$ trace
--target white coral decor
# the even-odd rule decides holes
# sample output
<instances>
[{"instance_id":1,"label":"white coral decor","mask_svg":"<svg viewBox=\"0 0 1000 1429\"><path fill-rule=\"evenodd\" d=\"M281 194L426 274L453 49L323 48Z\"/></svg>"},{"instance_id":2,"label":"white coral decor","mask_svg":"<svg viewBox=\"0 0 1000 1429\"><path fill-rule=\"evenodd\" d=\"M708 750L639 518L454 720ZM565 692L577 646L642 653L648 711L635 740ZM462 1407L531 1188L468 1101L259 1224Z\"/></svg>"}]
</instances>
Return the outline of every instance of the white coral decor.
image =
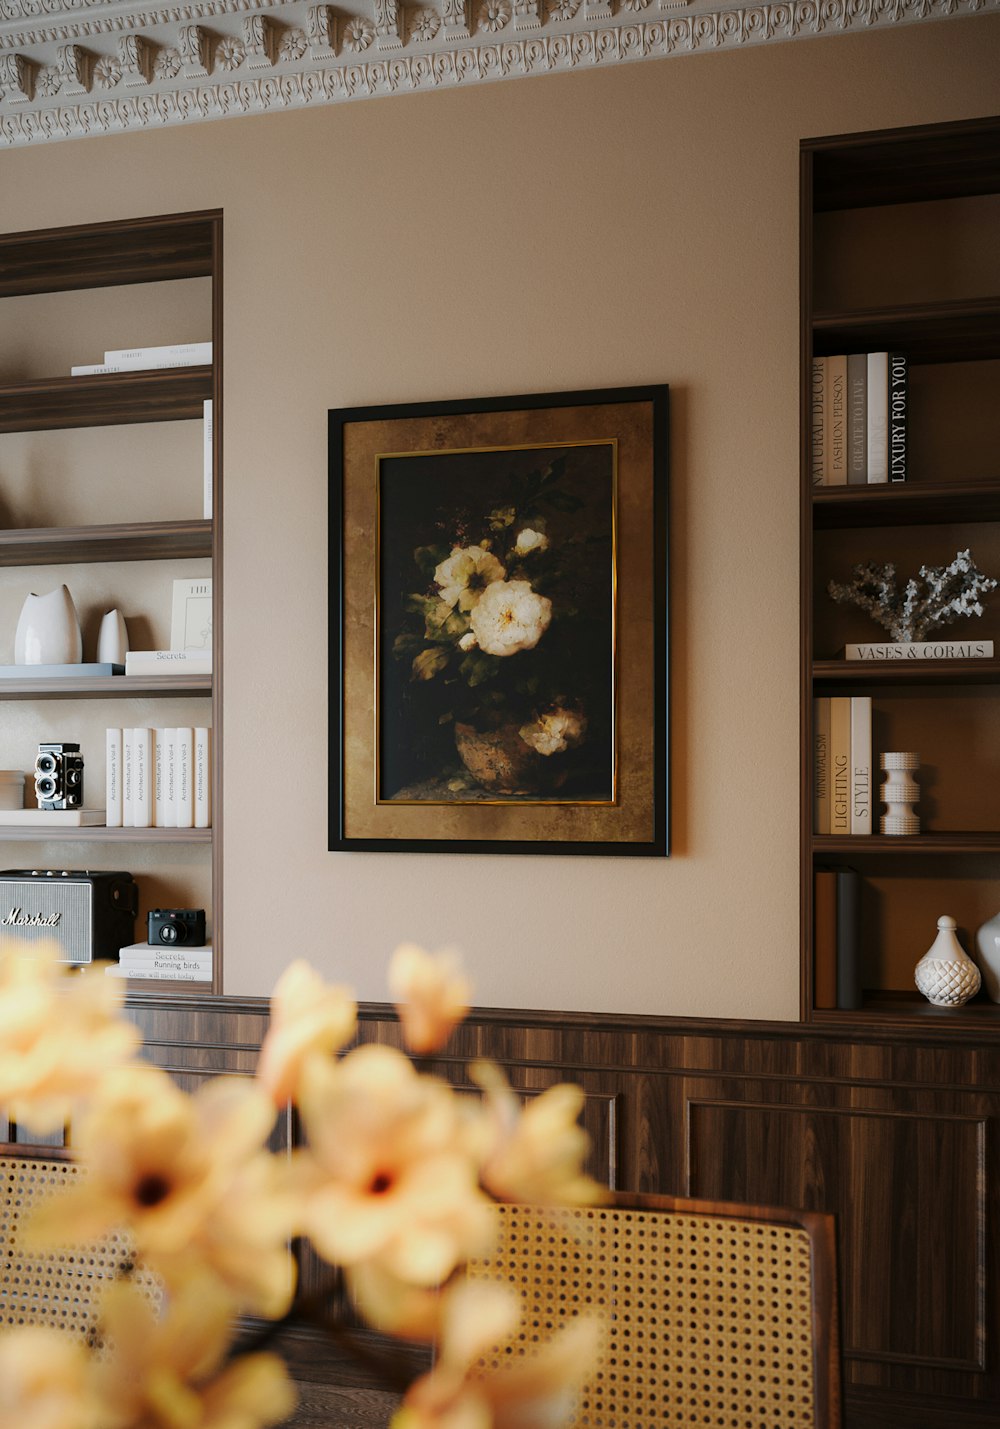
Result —
<instances>
[{"instance_id":1,"label":"white coral decor","mask_svg":"<svg viewBox=\"0 0 1000 1429\"><path fill-rule=\"evenodd\" d=\"M857 604L888 631L894 641L904 643L924 640L933 631L962 617L980 616L984 613L981 598L995 589L998 582L980 571L972 561L970 549L959 552L949 565L941 567L921 566L918 579L910 578L901 596L897 589L895 565L891 563L864 562L854 567L852 580L847 584L829 583L828 592L835 602Z\"/></svg>"},{"instance_id":2,"label":"white coral decor","mask_svg":"<svg viewBox=\"0 0 1000 1429\"><path fill-rule=\"evenodd\" d=\"M527 580L499 581L487 585L471 613L471 625L481 650L491 655L506 656L535 647L550 624L552 612L551 600L535 592Z\"/></svg>"}]
</instances>

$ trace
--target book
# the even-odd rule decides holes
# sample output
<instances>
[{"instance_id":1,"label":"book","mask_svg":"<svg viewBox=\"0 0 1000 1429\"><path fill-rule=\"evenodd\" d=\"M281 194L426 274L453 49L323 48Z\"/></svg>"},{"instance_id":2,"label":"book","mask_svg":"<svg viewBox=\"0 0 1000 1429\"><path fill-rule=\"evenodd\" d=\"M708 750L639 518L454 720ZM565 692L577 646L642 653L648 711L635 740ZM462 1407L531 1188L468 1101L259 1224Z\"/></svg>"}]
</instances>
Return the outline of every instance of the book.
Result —
<instances>
[{"instance_id":1,"label":"book","mask_svg":"<svg viewBox=\"0 0 1000 1429\"><path fill-rule=\"evenodd\" d=\"M154 825L158 827L168 826L166 818L166 779L164 763L164 728L153 729L153 815Z\"/></svg>"},{"instance_id":2,"label":"book","mask_svg":"<svg viewBox=\"0 0 1000 1429\"><path fill-rule=\"evenodd\" d=\"M69 664L0 665L0 678L46 679L51 678L93 678L125 674L125 665L103 662L79 663Z\"/></svg>"},{"instance_id":3,"label":"book","mask_svg":"<svg viewBox=\"0 0 1000 1429\"><path fill-rule=\"evenodd\" d=\"M122 728L108 728L106 732L106 822L108 827L122 827Z\"/></svg>"},{"instance_id":4,"label":"book","mask_svg":"<svg viewBox=\"0 0 1000 1429\"><path fill-rule=\"evenodd\" d=\"M872 817L873 769L872 764L872 701L870 696L853 696L851 700L851 826L850 831L852 835L869 835L873 832Z\"/></svg>"},{"instance_id":5,"label":"book","mask_svg":"<svg viewBox=\"0 0 1000 1429\"><path fill-rule=\"evenodd\" d=\"M811 470L813 487L826 485L825 468L825 358L815 357L812 361L811 406Z\"/></svg>"},{"instance_id":6,"label":"book","mask_svg":"<svg viewBox=\"0 0 1000 1429\"><path fill-rule=\"evenodd\" d=\"M173 582L171 633L171 649L175 651L197 650L211 654L212 646L213 614L212 609L212 577L193 579L178 579Z\"/></svg>"},{"instance_id":7,"label":"book","mask_svg":"<svg viewBox=\"0 0 1000 1429\"><path fill-rule=\"evenodd\" d=\"M888 481L888 352L883 352L867 353L867 484L880 484Z\"/></svg>"},{"instance_id":8,"label":"book","mask_svg":"<svg viewBox=\"0 0 1000 1429\"><path fill-rule=\"evenodd\" d=\"M193 733L193 778L194 828L206 828L211 826L212 820L211 795L212 791L211 756L211 729L207 727L195 727Z\"/></svg>"},{"instance_id":9,"label":"book","mask_svg":"<svg viewBox=\"0 0 1000 1429\"><path fill-rule=\"evenodd\" d=\"M165 961L204 960L211 957L212 951L211 938L204 944L190 947L162 946L144 941L123 945L119 950L119 961L141 960L151 958Z\"/></svg>"},{"instance_id":10,"label":"book","mask_svg":"<svg viewBox=\"0 0 1000 1429\"><path fill-rule=\"evenodd\" d=\"M35 809L0 810L0 826L43 827L79 827L104 826L106 821L105 809L44 810Z\"/></svg>"},{"instance_id":11,"label":"book","mask_svg":"<svg viewBox=\"0 0 1000 1429\"><path fill-rule=\"evenodd\" d=\"M817 869L814 878L814 955L813 1002L817 1009L831 1010L837 1008L837 947L836 940L837 874L835 869Z\"/></svg>"},{"instance_id":12,"label":"book","mask_svg":"<svg viewBox=\"0 0 1000 1429\"><path fill-rule=\"evenodd\" d=\"M837 994L837 1008L842 1009L858 1009L862 1003L860 963L860 876L854 868L839 868L837 872L836 906Z\"/></svg>"},{"instance_id":13,"label":"book","mask_svg":"<svg viewBox=\"0 0 1000 1429\"><path fill-rule=\"evenodd\" d=\"M974 640L970 641L942 641L851 643L843 647L843 658L850 660L931 660L993 658L994 642L990 640Z\"/></svg>"},{"instance_id":14,"label":"book","mask_svg":"<svg viewBox=\"0 0 1000 1429\"><path fill-rule=\"evenodd\" d=\"M908 400L908 362L905 355L893 351L888 357L888 476L890 482L904 482L907 477Z\"/></svg>"},{"instance_id":15,"label":"book","mask_svg":"<svg viewBox=\"0 0 1000 1429\"><path fill-rule=\"evenodd\" d=\"M176 827L193 828L194 810L192 766L193 758L193 730L189 727L177 727L175 733L175 795Z\"/></svg>"},{"instance_id":16,"label":"book","mask_svg":"<svg viewBox=\"0 0 1000 1429\"><path fill-rule=\"evenodd\" d=\"M212 651L208 650L156 650L127 652L124 673L126 677L132 676L174 674L181 675L212 674Z\"/></svg>"},{"instance_id":17,"label":"book","mask_svg":"<svg viewBox=\"0 0 1000 1429\"><path fill-rule=\"evenodd\" d=\"M141 347L104 351L104 363L185 361L187 365L204 365L212 362L213 346L211 341Z\"/></svg>"},{"instance_id":18,"label":"book","mask_svg":"<svg viewBox=\"0 0 1000 1429\"><path fill-rule=\"evenodd\" d=\"M829 697L819 697L814 700L814 833L828 835L831 831L830 740L830 723L831 709Z\"/></svg>"},{"instance_id":19,"label":"book","mask_svg":"<svg viewBox=\"0 0 1000 1429\"><path fill-rule=\"evenodd\" d=\"M867 353L848 354L847 365L847 480L850 485L858 484L863 485L867 483Z\"/></svg>"},{"instance_id":20,"label":"book","mask_svg":"<svg viewBox=\"0 0 1000 1429\"><path fill-rule=\"evenodd\" d=\"M132 755L133 761L132 784L132 824L136 827L151 827L153 820L153 783L151 771L152 760L151 735L150 729L145 727L135 727L132 732Z\"/></svg>"},{"instance_id":21,"label":"book","mask_svg":"<svg viewBox=\"0 0 1000 1429\"><path fill-rule=\"evenodd\" d=\"M173 968L143 968L124 966L120 964L110 963L105 968L106 975L114 977L142 980L152 980L156 979L172 981L207 982L211 980L211 968L191 971Z\"/></svg>"},{"instance_id":22,"label":"book","mask_svg":"<svg viewBox=\"0 0 1000 1429\"><path fill-rule=\"evenodd\" d=\"M164 744L163 763L163 816L164 826L176 827L177 817L176 785L177 751L177 728L168 726L162 732Z\"/></svg>"},{"instance_id":23,"label":"book","mask_svg":"<svg viewBox=\"0 0 1000 1429\"><path fill-rule=\"evenodd\" d=\"M172 360L130 360L122 359L112 362L73 365L70 370L70 376L83 376L183 368L203 364L197 359L181 359Z\"/></svg>"},{"instance_id":24,"label":"book","mask_svg":"<svg viewBox=\"0 0 1000 1429\"><path fill-rule=\"evenodd\" d=\"M838 486L847 484L847 355L835 355L826 358L825 391L825 485Z\"/></svg>"},{"instance_id":25,"label":"book","mask_svg":"<svg viewBox=\"0 0 1000 1429\"><path fill-rule=\"evenodd\" d=\"M134 827L134 727L125 727L122 732L122 825L126 827Z\"/></svg>"},{"instance_id":26,"label":"book","mask_svg":"<svg viewBox=\"0 0 1000 1429\"><path fill-rule=\"evenodd\" d=\"M214 445L213 440L213 401L207 398L203 403L203 519L211 520L213 516Z\"/></svg>"},{"instance_id":27,"label":"book","mask_svg":"<svg viewBox=\"0 0 1000 1429\"><path fill-rule=\"evenodd\" d=\"M834 835L850 835L851 829L850 768L851 754L851 698L844 696L831 697L830 733L830 774L831 800L830 833Z\"/></svg>"}]
</instances>

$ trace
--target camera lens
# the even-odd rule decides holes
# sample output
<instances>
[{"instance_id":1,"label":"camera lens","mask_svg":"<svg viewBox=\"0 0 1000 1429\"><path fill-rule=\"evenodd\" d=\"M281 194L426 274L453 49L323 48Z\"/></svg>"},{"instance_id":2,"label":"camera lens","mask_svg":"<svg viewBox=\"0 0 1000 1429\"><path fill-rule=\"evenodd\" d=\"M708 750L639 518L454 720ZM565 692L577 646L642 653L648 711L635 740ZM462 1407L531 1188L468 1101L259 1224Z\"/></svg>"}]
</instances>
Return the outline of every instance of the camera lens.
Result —
<instances>
[{"instance_id":1,"label":"camera lens","mask_svg":"<svg viewBox=\"0 0 1000 1429\"><path fill-rule=\"evenodd\" d=\"M50 774L54 773L57 767L57 761L55 756L50 753L42 753L37 756L36 761L36 770L42 774Z\"/></svg>"},{"instance_id":2,"label":"camera lens","mask_svg":"<svg viewBox=\"0 0 1000 1429\"><path fill-rule=\"evenodd\" d=\"M66 782L68 786L73 786L79 784L81 779L81 772L77 769L70 769L66 770Z\"/></svg>"},{"instance_id":3,"label":"camera lens","mask_svg":"<svg viewBox=\"0 0 1000 1429\"><path fill-rule=\"evenodd\" d=\"M183 940L185 930L175 922L172 921L162 926L159 931L159 939L161 943L173 945Z\"/></svg>"},{"instance_id":4,"label":"camera lens","mask_svg":"<svg viewBox=\"0 0 1000 1429\"><path fill-rule=\"evenodd\" d=\"M51 799L56 795L57 789L57 781L49 775L45 775L36 779L35 783L36 793L38 797L46 800Z\"/></svg>"}]
</instances>

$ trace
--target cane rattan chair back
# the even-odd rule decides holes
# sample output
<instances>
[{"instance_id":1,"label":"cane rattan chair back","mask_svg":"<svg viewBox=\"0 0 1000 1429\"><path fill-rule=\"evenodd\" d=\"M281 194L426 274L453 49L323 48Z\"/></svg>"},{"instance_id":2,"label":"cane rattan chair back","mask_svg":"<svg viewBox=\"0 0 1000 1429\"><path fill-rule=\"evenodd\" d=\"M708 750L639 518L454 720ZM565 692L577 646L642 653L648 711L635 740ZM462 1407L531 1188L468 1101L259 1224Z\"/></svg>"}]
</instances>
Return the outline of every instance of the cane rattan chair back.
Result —
<instances>
[{"instance_id":1,"label":"cane rattan chair back","mask_svg":"<svg viewBox=\"0 0 1000 1429\"><path fill-rule=\"evenodd\" d=\"M155 1303L160 1295L159 1283L147 1272L132 1272L132 1250L124 1234L113 1234L92 1245L47 1251L29 1248L24 1242L23 1231L35 1207L85 1173L61 1150L0 1144L0 1246L3 1252L0 1273L0 1326L41 1325L63 1330L84 1340L92 1335L97 1317L101 1291L128 1269L133 1279Z\"/></svg>"},{"instance_id":2,"label":"cane rattan chair back","mask_svg":"<svg viewBox=\"0 0 1000 1429\"><path fill-rule=\"evenodd\" d=\"M576 1406L574 1429L657 1429L661 1426L711 1429L839 1429L839 1362L833 1225L832 1216L663 1197L617 1195L602 1207L546 1209L508 1205L496 1207L499 1235L496 1252L473 1263L472 1278L504 1281L520 1290L524 1312L521 1329L512 1341L497 1346L485 1362L498 1368L515 1356L531 1354L565 1319L595 1311L606 1324L603 1346Z\"/></svg>"}]
</instances>

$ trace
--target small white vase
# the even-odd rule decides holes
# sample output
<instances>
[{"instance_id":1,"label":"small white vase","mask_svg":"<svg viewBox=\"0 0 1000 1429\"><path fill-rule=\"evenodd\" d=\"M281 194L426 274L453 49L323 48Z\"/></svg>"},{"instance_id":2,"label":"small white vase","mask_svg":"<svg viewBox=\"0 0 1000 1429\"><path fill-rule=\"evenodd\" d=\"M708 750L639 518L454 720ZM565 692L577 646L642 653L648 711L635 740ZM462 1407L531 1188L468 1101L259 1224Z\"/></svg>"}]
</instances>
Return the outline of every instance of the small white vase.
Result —
<instances>
[{"instance_id":1,"label":"small white vase","mask_svg":"<svg viewBox=\"0 0 1000 1429\"><path fill-rule=\"evenodd\" d=\"M98 663L123 664L129 648L127 629L124 618L119 610L113 609L106 612L102 618L99 630L96 657Z\"/></svg>"},{"instance_id":2,"label":"small white vase","mask_svg":"<svg viewBox=\"0 0 1000 1429\"><path fill-rule=\"evenodd\" d=\"M918 989L933 1005L958 1008L980 991L981 979L979 968L963 949L956 936L956 920L946 915L937 919L938 934L930 949L916 965L914 979Z\"/></svg>"},{"instance_id":3,"label":"small white vase","mask_svg":"<svg viewBox=\"0 0 1000 1429\"><path fill-rule=\"evenodd\" d=\"M16 628L14 657L16 665L70 664L79 663L82 658L82 634L74 602L67 586L63 585L57 589L42 595L31 593L25 599Z\"/></svg>"},{"instance_id":4,"label":"small white vase","mask_svg":"<svg viewBox=\"0 0 1000 1429\"><path fill-rule=\"evenodd\" d=\"M984 923L978 930L976 937L979 955L978 961L986 994L995 1003L1000 1003L1000 912Z\"/></svg>"}]
</instances>

